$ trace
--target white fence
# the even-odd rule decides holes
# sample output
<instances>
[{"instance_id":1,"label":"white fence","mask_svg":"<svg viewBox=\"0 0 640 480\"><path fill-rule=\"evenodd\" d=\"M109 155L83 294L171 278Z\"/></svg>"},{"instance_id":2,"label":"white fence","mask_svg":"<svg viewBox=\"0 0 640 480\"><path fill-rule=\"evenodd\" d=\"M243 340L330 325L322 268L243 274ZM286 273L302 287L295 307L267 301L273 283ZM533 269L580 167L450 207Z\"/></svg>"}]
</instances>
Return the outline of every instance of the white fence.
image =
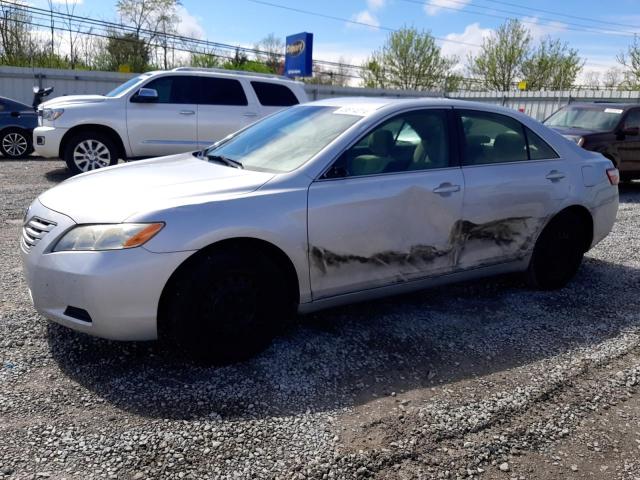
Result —
<instances>
[{"instance_id":1,"label":"white fence","mask_svg":"<svg viewBox=\"0 0 640 480\"><path fill-rule=\"evenodd\" d=\"M0 96L8 97L30 105L33 99L32 89L34 85L49 87L54 87L54 91L50 98L65 95L88 94L104 94L136 75L113 72L104 72L50 69L42 68L34 69L18 67L8 67L2 66L0 70ZM441 96L438 92L407 91L328 86L322 85L306 85L305 88L311 100L342 96L398 97Z\"/></svg>"},{"instance_id":2,"label":"white fence","mask_svg":"<svg viewBox=\"0 0 640 480\"><path fill-rule=\"evenodd\" d=\"M448 97L495 104L519 110L539 120L543 120L560 108L570 103L602 101L640 103L640 91L590 90L572 90L573 91L499 92L454 92L447 94Z\"/></svg>"},{"instance_id":3,"label":"white fence","mask_svg":"<svg viewBox=\"0 0 640 480\"><path fill-rule=\"evenodd\" d=\"M104 94L135 75L113 72L79 71L40 68L36 69L4 66L0 68L0 96L12 98L27 104L31 104L33 97L32 89L34 85L55 87L52 97L64 95L83 94ZM500 105L520 110L537 119L542 120L564 105L578 101L595 101L640 102L640 91L583 90L573 91L543 92L455 92L447 93L446 97L463 99ZM311 100L341 96L408 97L443 96L442 92L411 91L328 86L320 85L306 85L305 88Z\"/></svg>"}]
</instances>

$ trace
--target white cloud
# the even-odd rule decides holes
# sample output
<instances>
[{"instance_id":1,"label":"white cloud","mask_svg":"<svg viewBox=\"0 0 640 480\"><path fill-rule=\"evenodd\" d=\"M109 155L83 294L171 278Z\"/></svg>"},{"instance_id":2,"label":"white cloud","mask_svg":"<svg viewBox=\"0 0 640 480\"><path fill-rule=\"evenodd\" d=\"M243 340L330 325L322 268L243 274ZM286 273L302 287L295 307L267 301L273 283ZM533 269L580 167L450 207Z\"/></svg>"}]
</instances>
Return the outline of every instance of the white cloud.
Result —
<instances>
[{"instance_id":1,"label":"white cloud","mask_svg":"<svg viewBox=\"0 0 640 480\"><path fill-rule=\"evenodd\" d=\"M380 9L384 7L386 2L386 0L367 0L367 4L369 9L375 11Z\"/></svg>"},{"instance_id":2,"label":"white cloud","mask_svg":"<svg viewBox=\"0 0 640 480\"><path fill-rule=\"evenodd\" d=\"M376 16L367 10L364 10L355 14L351 18L352 21L364 24L366 25L361 25L373 29L379 29L380 24ZM347 24L353 26L358 26L353 24Z\"/></svg>"},{"instance_id":3,"label":"white cloud","mask_svg":"<svg viewBox=\"0 0 640 480\"><path fill-rule=\"evenodd\" d=\"M467 25L462 33L450 33L444 37L452 42L442 42L441 46L443 54L448 55L453 55L457 56L462 64L466 63L466 58L469 53L473 54L477 52L484 39L488 37L492 34L493 30L489 28L481 28L478 22Z\"/></svg>"},{"instance_id":4,"label":"white cloud","mask_svg":"<svg viewBox=\"0 0 640 480\"><path fill-rule=\"evenodd\" d=\"M428 16L432 16L436 15L443 10L448 11L451 9L460 10L464 8L465 6L471 2L471 0L428 0L424 6L424 10Z\"/></svg>"},{"instance_id":5,"label":"white cloud","mask_svg":"<svg viewBox=\"0 0 640 480\"><path fill-rule=\"evenodd\" d=\"M177 11L179 22L177 30L180 35L201 39L205 37L205 30L201 23L201 18L190 14L184 6L178 6Z\"/></svg>"},{"instance_id":6,"label":"white cloud","mask_svg":"<svg viewBox=\"0 0 640 480\"><path fill-rule=\"evenodd\" d=\"M553 35L566 30L567 25L561 22L552 21L554 22L541 23L537 17L524 17L522 20L525 26L529 31L534 40L540 39L549 35Z\"/></svg>"}]
</instances>

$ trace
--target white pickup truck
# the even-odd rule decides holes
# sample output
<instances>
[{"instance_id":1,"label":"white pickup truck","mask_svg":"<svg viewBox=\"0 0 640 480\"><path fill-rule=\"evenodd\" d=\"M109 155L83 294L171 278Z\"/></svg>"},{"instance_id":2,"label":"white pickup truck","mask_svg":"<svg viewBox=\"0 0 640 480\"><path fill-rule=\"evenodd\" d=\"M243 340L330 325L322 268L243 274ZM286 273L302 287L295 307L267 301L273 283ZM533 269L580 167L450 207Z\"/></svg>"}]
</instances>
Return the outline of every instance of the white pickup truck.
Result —
<instances>
[{"instance_id":1,"label":"white pickup truck","mask_svg":"<svg viewBox=\"0 0 640 480\"><path fill-rule=\"evenodd\" d=\"M58 97L41 104L38 109L39 123L33 134L35 151L43 157L64 159L69 169L75 173L88 171L116 164L119 159L131 159L166 155L201 149L261 118L283 108L308 101L303 84L280 76L224 70L182 67L167 71L156 71L143 74L131 79L105 95L83 95Z\"/></svg>"}]
</instances>

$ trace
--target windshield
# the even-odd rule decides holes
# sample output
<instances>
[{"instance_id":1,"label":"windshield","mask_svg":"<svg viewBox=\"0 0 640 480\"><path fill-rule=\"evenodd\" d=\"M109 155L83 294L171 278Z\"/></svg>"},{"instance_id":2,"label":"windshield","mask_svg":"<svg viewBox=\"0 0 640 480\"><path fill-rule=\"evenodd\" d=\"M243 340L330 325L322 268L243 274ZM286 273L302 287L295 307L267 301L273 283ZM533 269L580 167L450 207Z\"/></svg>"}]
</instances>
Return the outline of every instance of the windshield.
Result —
<instances>
[{"instance_id":1,"label":"windshield","mask_svg":"<svg viewBox=\"0 0 640 480\"><path fill-rule=\"evenodd\" d=\"M344 109L336 107L322 106L301 106L287 109L273 115L257 123L218 146L215 145L204 151L204 155L214 160L221 157L241 163L244 168L249 169L279 173L292 171L305 163L363 116L343 113Z\"/></svg>"},{"instance_id":2,"label":"windshield","mask_svg":"<svg viewBox=\"0 0 640 480\"><path fill-rule=\"evenodd\" d=\"M140 75L129 80L114 89L108 93L103 96L108 97L115 97L119 95L135 85L141 82L149 77L149 75Z\"/></svg>"},{"instance_id":3,"label":"windshield","mask_svg":"<svg viewBox=\"0 0 640 480\"><path fill-rule=\"evenodd\" d=\"M600 107L570 106L560 110L547 119L544 123L550 127L558 127L575 128L599 131L606 131L613 130L619 121L624 111L622 108Z\"/></svg>"}]
</instances>

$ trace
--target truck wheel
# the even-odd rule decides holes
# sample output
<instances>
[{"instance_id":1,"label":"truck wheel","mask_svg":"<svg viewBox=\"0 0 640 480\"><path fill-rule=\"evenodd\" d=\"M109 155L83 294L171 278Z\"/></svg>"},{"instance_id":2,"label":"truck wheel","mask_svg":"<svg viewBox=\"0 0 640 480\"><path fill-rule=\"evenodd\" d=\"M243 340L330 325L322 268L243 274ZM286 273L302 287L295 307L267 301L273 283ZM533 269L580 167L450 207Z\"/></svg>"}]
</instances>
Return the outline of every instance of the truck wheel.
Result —
<instances>
[{"instance_id":1,"label":"truck wheel","mask_svg":"<svg viewBox=\"0 0 640 480\"><path fill-rule=\"evenodd\" d=\"M64 159L68 167L74 174L81 173L117 164L118 160L118 150L112 139L107 135L100 133L85 132L74 136L67 142L64 152Z\"/></svg>"},{"instance_id":2,"label":"truck wheel","mask_svg":"<svg viewBox=\"0 0 640 480\"><path fill-rule=\"evenodd\" d=\"M159 338L173 346L190 357L208 362L227 363L245 359L265 349L291 314L290 302L284 288L284 277L279 268L265 256L232 248L226 248L197 254L178 270L166 287L159 313Z\"/></svg>"},{"instance_id":3,"label":"truck wheel","mask_svg":"<svg viewBox=\"0 0 640 480\"><path fill-rule=\"evenodd\" d=\"M10 128L3 131L0 135L0 150L4 157L13 159L26 157L33 152L32 141L31 135L20 129L14 128Z\"/></svg>"},{"instance_id":4,"label":"truck wheel","mask_svg":"<svg viewBox=\"0 0 640 480\"><path fill-rule=\"evenodd\" d=\"M566 213L557 216L551 220L541 233L535 245L528 269L526 273L528 284L535 289L550 290L562 288L575 276L581 264L584 255L583 238L585 227L578 216L570 213Z\"/></svg>"}]
</instances>

